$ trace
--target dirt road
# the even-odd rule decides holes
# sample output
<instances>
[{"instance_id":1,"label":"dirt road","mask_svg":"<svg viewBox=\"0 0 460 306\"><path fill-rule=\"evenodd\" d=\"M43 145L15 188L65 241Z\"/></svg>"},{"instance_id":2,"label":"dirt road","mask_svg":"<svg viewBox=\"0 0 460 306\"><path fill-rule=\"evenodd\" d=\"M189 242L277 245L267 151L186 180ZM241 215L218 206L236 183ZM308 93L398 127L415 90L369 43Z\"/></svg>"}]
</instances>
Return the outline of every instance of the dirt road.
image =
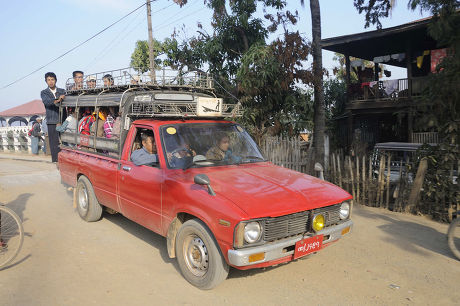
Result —
<instances>
[{"instance_id":1,"label":"dirt road","mask_svg":"<svg viewBox=\"0 0 460 306\"><path fill-rule=\"evenodd\" d=\"M284 304L303 305L356 305L371 304L386 305L405 304L428 305L452 305L460 303L460 261L455 260L449 252L445 236L447 225L434 222L422 217L394 213L378 209L355 207L353 217L355 223L354 232L337 243L308 258L265 270L231 271L228 279L213 291L201 291L190 285L181 277L176 261L168 258L165 239L128 220L120 215L105 215L101 221L94 223L84 223L72 208L72 198L60 184L59 174L52 163L0 159L0 202L5 203L21 216L26 234L23 249L11 267L0 271L0 305L11 305L214 305L225 304L280 305Z\"/></svg>"}]
</instances>

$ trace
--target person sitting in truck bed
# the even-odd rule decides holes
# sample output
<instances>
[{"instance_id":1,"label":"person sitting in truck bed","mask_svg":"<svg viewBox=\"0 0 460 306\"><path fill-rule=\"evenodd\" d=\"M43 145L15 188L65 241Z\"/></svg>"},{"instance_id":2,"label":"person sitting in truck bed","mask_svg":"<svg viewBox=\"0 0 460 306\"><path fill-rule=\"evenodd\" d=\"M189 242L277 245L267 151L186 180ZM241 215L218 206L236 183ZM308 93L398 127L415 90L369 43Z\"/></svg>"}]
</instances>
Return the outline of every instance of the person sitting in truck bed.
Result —
<instances>
[{"instance_id":1,"label":"person sitting in truck bed","mask_svg":"<svg viewBox=\"0 0 460 306\"><path fill-rule=\"evenodd\" d=\"M218 135L216 145L215 145L208 150L206 154L206 159L210 160L223 161L234 162L238 162L242 159L239 156L233 155L232 150L229 148L230 144L230 139L228 135L224 133Z\"/></svg>"},{"instance_id":2,"label":"person sitting in truck bed","mask_svg":"<svg viewBox=\"0 0 460 306\"><path fill-rule=\"evenodd\" d=\"M132 152L131 157L131 161L137 166L145 165L152 166L158 163L158 158L154 138L153 136L145 133L141 133L142 148L139 149Z\"/></svg>"},{"instance_id":3,"label":"person sitting in truck bed","mask_svg":"<svg viewBox=\"0 0 460 306\"><path fill-rule=\"evenodd\" d=\"M96 125L94 122L91 126L91 135L95 135L93 134L96 133L96 137L105 137L104 125L107 119L108 113L108 109L105 107L101 107L99 110L97 118L97 131L96 129Z\"/></svg>"}]
</instances>

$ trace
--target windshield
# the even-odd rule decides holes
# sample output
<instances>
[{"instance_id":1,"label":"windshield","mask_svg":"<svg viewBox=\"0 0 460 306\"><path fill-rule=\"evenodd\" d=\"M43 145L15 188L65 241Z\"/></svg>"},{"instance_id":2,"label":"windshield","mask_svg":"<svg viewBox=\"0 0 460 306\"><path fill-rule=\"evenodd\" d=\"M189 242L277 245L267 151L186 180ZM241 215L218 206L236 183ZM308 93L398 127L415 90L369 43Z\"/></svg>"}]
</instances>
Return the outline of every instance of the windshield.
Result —
<instances>
[{"instance_id":1,"label":"windshield","mask_svg":"<svg viewBox=\"0 0 460 306\"><path fill-rule=\"evenodd\" d=\"M198 167L224 165L259 162L265 160L259 150L256 144L245 130L240 125L229 123L186 123L182 124L166 125L161 128L163 147L166 153L168 167L176 169L185 169L191 167Z\"/></svg>"}]
</instances>

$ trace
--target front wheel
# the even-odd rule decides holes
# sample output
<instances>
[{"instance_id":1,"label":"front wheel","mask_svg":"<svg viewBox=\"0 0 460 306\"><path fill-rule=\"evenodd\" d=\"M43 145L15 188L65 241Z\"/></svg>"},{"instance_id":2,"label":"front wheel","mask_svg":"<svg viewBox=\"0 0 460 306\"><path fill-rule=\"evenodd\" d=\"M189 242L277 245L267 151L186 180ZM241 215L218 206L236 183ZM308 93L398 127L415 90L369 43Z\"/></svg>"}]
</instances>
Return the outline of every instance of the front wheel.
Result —
<instances>
[{"instance_id":1,"label":"front wheel","mask_svg":"<svg viewBox=\"0 0 460 306\"><path fill-rule=\"evenodd\" d=\"M228 277L229 267L222 255L216 242L211 233L204 223L196 219L192 219L184 223L179 230L176 239L176 252L179 264L182 274L187 281L198 288L207 290L215 287Z\"/></svg>"},{"instance_id":2,"label":"front wheel","mask_svg":"<svg viewBox=\"0 0 460 306\"><path fill-rule=\"evenodd\" d=\"M448 244L453 254L460 260L460 216L459 216L451 222L451 223L448 230Z\"/></svg>"}]
</instances>

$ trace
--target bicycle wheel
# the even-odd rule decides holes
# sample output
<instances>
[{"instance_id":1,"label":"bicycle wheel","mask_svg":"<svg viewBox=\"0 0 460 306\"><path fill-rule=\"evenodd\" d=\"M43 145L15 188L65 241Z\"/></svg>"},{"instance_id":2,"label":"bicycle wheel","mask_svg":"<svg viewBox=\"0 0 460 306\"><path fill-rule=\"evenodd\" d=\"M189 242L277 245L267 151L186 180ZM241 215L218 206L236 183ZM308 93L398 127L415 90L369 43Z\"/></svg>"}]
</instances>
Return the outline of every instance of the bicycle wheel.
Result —
<instances>
[{"instance_id":1,"label":"bicycle wheel","mask_svg":"<svg viewBox=\"0 0 460 306\"><path fill-rule=\"evenodd\" d=\"M453 220L449 227L448 234L448 244L453 254L460 260L460 217L457 217L457 218Z\"/></svg>"},{"instance_id":2,"label":"bicycle wheel","mask_svg":"<svg viewBox=\"0 0 460 306\"><path fill-rule=\"evenodd\" d=\"M21 220L14 211L4 206L0 205L0 269L8 264L13 261L18 254L22 246L24 235L24 233Z\"/></svg>"}]
</instances>

